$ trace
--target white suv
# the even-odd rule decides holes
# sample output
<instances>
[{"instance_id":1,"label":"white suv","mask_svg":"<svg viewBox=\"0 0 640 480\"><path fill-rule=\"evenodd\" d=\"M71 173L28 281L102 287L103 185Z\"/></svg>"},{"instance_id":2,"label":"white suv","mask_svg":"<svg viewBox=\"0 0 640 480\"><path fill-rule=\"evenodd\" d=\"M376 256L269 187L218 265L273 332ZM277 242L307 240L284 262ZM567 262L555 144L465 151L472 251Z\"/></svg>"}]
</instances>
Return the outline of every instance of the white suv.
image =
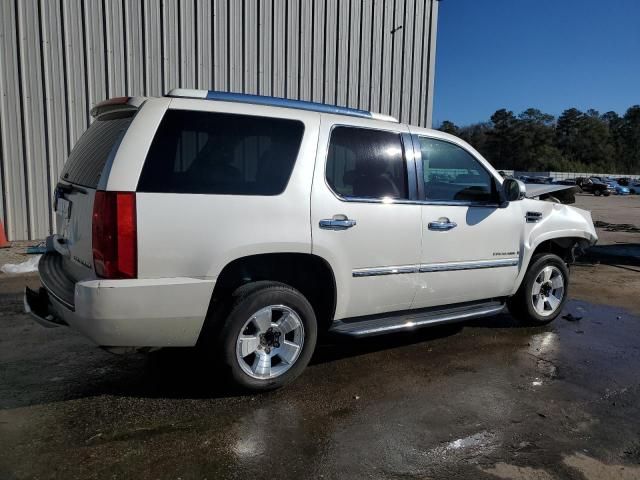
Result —
<instances>
[{"instance_id":1,"label":"white suv","mask_svg":"<svg viewBox=\"0 0 640 480\"><path fill-rule=\"evenodd\" d=\"M353 336L373 335L497 314L506 304L514 315L530 323L543 324L557 317L566 299L569 277L567 266L576 247L585 247L597 240L590 213L569 206L526 198L523 183L503 178L468 144L445 133L398 123L395 119L359 110L266 97L195 90L175 90L161 98L117 98L97 105L92 112L96 119L71 152L56 190L57 233L49 238L39 268L43 289L25 293L25 309L44 325L68 325L109 350L199 346L217 354L236 383L255 390L279 387L299 375L312 356L318 334L326 331Z\"/></svg>"}]
</instances>

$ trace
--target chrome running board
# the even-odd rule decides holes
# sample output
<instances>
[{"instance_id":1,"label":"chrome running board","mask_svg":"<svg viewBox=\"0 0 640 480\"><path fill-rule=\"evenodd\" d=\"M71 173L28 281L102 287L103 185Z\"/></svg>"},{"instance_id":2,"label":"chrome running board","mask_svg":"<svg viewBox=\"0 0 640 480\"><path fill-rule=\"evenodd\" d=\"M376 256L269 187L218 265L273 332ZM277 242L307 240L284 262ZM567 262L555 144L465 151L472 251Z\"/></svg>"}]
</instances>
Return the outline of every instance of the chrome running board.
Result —
<instances>
[{"instance_id":1,"label":"chrome running board","mask_svg":"<svg viewBox=\"0 0 640 480\"><path fill-rule=\"evenodd\" d=\"M416 310L412 310L372 316L357 317L335 321L329 331L332 333L357 337L363 337L410 330L422 327L461 321L498 314L504 309L504 301L500 300L490 300L492 301L474 302Z\"/></svg>"}]
</instances>

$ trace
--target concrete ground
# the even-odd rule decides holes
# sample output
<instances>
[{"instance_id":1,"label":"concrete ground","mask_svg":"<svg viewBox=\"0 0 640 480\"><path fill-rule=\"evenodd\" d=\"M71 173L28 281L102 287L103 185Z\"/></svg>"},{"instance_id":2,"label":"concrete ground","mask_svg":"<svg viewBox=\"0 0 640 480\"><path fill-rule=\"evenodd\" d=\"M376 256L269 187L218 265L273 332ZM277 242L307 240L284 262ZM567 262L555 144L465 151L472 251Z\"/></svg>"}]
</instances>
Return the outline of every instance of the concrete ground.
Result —
<instances>
[{"instance_id":1,"label":"concrete ground","mask_svg":"<svg viewBox=\"0 0 640 480\"><path fill-rule=\"evenodd\" d=\"M115 356L102 351L68 329L42 329L22 314L21 291L25 282L37 286L37 277L0 275L0 478L141 478L360 478L587 479L640 479L640 267L636 255L640 240L638 233L620 224L640 225L640 196L600 198L578 196L578 205L592 208L595 219L618 226L598 229L605 244L586 262L573 267L571 298L564 313L573 314L542 328L520 328L508 314L454 326L357 341L328 339L320 344L310 366L296 382L283 390L261 395L240 395L221 382L215 367L190 351L171 351L147 357L141 355Z\"/></svg>"}]
</instances>

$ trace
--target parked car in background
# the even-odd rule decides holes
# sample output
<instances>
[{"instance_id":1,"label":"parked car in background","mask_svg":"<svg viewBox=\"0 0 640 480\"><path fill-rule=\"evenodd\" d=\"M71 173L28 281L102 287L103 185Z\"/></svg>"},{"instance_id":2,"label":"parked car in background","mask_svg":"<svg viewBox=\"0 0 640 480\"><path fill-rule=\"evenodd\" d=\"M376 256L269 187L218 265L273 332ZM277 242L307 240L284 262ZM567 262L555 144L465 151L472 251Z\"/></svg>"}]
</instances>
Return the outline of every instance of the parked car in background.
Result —
<instances>
[{"instance_id":1,"label":"parked car in background","mask_svg":"<svg viewBox=\"0 0 640 480\"><path fill-rule=\"evenodd\" d=\"M610 181L607 183L612 186L617 196L618 195L629 195L631 192L628 187L621 185L617 182L614 182Z\"/></svg>"},{"instance_id":2,"label":"parked car in background","mask_svg":"<svg viewBox=\"0 0 640 480\"><path fill-rule=\"evenodd\" d=\"M360 110L260 96L197 90L173 90L166 98L115 98L92 109L95 120L78 141L64 167L55 191L56 233L47 239L47 249L38 266L43 288L25 291L25 310L46 326L70 326L109 351L197 346L212 356L234 382L247 389L266 390L282 386L300 374L313 354L318 334L325 332L354 337L384 334L498 314L506 307L523 322L541 326L559 316L567 299L570 280L568 265L579 252L598 241L590 212L565 205L529 198L523 182L502 178L476 150L460 139L446 133L400 123L394 118Z\"/></svg>"},{"instance_id":3,"label":"parked car in background","mask_svg":"<svg viewBox=\"0 0 640 480\"><path fill-rule=\"evenodd\" d=\"M607 184L612 188L616 195L628 195L630 194L630 190L628 187L620 185L617 181L611 180L607 180Z\"/></svg>"},{"instance_id":4,"label":"parked car in background","mask_svg":"<svg viewBox=\"0 0 640 480\"><path fill-rule=\"evenodd\" d=\"M551 177L535 176L527 176L523 175L518 178L518 179L522 181L526 184L549 184L553 183L553 179Z\"/></svg>"},{"instance_id":5,"label":"parked car in background","mask_svg":"<svg viewBox=\"0 0 640 480\"><path fill-rule=\"evenodd\" d=\"M586 178L580 177L576 179L577 185L581 188L583 192L591 193L597 196L609 196L613 191L614 193L614 188L606 182L598 177L590 177Z\"/></svg>"},{"instance_id":6,"label":"parked car in background","mask_svg":"<svg viewBox=\"0 0 640 480\"><path fill-rule=\"evenodd\" d=\"M577 185L576 180L574 179L567 179L563 180L557 180L553 182L554 184L563 185Z\"/></svg>"},{"instance_id":7,"label":"parked car in background","mask_svg":"<svg viewBox=\"0 0 640 480\"><path fill-rule=\"evenodd\" d=\"M640 194L640 180L631 180L628 186L631 194Z\"/></svg>"},{"instance_id":8,"label":"parked car in background","mask_svg":"<svg viewBox=\"0 0 640 480\"><path fill-rule=\"evenodd\" d=\"M631 181L632 180L626 177L622 177L617 179L616 178L617 183L623 186L624 186L628 187Z\"/></svg>"}]
</instances>

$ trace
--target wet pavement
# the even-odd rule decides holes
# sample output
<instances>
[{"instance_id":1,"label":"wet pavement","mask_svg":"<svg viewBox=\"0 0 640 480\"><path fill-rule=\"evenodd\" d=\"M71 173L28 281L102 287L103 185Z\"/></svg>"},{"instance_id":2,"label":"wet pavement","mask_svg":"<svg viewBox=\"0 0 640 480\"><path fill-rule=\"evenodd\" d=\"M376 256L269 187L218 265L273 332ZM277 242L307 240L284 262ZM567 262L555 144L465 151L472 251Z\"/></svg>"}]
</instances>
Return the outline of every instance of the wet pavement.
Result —
<instances>
[{"instance_id":1,"label":"wet pavement","mask_svg":"<svg viewBox=\"0 0 640 480\"><path fill-rule=\"evenodd\" d=\"M626 308L604 305L610 296L593 281L599 276L608 286L617 275L628 274L627 288L639 287L640 269L622 265L623 269L603 266L574 268L576 290L566 309L572 321L560 318L546 328L519 328L508 314L460 325L363 340L323 339L310 365L297 381L281 391L258 395L241 395L222 383L214 365L190 351L172 351L149 355L116 356L102 351L68 329L43 329L22 314L20 291L26 280L37 285L35 277L0 277L0 478L184 478L412 478L621 479L640 478L640 315L640 298L631 298Z\"/></svg>"}]
</instances>

